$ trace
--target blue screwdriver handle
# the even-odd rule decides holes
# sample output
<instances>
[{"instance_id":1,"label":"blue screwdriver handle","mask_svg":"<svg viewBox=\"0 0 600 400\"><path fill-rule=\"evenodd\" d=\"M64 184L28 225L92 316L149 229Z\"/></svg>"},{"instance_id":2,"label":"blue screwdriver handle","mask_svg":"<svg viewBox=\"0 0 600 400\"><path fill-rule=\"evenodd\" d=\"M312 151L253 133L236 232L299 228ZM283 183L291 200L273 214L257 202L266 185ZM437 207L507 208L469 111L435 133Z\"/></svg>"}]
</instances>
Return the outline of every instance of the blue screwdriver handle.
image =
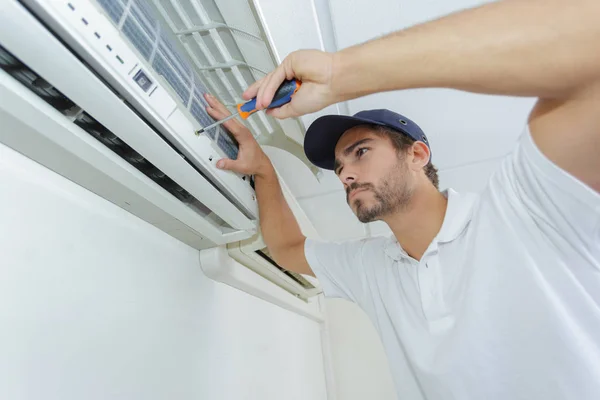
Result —
<instances>
[{"instance_id":1,"label":"blue screwdriver handle","mask_svg":"<svg viewBox=\"0 0 600 400\"><path fill-rule=\"evenodd\" d=\"M292 80L285 80L275 93L272 101L267 108L268 109L279 107L291 101L292 96L297 92L301 85L301 81L296 79ZM256 106L256 97L245 103L238 104L237 107L239 114L243 119L247 119L251 115L257 111Z\"/></svg>"}]
</instances>

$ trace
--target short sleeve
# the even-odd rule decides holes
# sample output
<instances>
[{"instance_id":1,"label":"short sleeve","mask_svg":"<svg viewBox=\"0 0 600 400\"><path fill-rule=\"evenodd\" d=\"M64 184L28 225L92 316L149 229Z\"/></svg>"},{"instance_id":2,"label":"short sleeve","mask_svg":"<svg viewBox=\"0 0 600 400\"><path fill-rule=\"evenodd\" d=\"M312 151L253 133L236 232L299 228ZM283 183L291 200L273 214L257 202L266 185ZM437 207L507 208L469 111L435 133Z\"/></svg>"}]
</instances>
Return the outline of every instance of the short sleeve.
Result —
<instances>
[{"instance_id":1,"label":"short sleeve","mask_svg":"<svg viewBox=\"0 0 600 400\"><path fill-rule=\"evenodd\" d=\"M600 255L600 194L590 187L555 164L542 153L535 143L527 126L515 151L504 164L492 185L498 185L497 190L510 191L510 197L514 198L534 220L538 229L548 236L559 237L569 247L593 256L597 262Z\"/></svg>"},{"instance_id":2,"label":"short sleeve","mask_svg":"<svg viewBox=\"0 0 600 400\"><path fill-rule=\"evenodd\" d=\"M323 242L307 238L305 242L305 256L312 270L322 286L325 296L330 297L343 298L358 303L364 292L364 287L365 281L361 255L363 246L363 241L352 241L341 243L335 243Z\"/></svg>"}]
</instances>

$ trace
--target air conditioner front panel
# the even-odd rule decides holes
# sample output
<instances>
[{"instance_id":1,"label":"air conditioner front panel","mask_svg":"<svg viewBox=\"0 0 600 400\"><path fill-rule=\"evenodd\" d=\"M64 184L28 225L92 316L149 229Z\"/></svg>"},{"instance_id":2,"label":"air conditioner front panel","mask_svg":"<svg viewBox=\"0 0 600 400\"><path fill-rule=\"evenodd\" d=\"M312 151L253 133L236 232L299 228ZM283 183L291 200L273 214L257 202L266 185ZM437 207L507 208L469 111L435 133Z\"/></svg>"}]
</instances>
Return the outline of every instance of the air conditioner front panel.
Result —
<instances>
[{"instance_id":1,"label":"air conditioner front panel","mask_svg":"<svg viewBox=\"0 0 600 400\"><path fill-rule=\"evenodd\" d=\"M14 1L6 1L1 4L0 21L0 44L80 107L120 138L127 141L130 146L141 154L221 218L212 221L199 214L198 216L204 218L202 224L195 224L192 219L186 220L185 214L179 214L176 218L198 234L204 236L217 245L249 237L255 230L255 222L249 219L217 189L198 173L199 172L155 132L149 124L100 79L20 4ZM55 135L45 137L69 151L77 151L73 141L84 142L73 132L82 133L81 129L64 129L55 131ZM22 146L36 146L32 137L12 138L21 141ZM147 193L143 197L158 207L164 207L151 195ZM89 164L100 170L107 171L102 164ZM40 134L48 133L42 128L36 128ZM214 227L207 230L206 223ZM118 176L112 175L117 180L123 181ZM87 186L93 190L93 182ZM69 171L62 171L68 177Z\"/></svg>"},{"instance_id":2,"label":"air conditioner front panel","mask_svg":"<svg viewBox=\"0 0 600 400\"><path fill-rule=\"evenodd\" d=\"M0 70L0 119L2 126L0 130L0 142L5 144L63 176L105 198L120 207L156 226L189 245L199 249L214 247L216 244L206 237L219 238L222 234L218 228L194 212L153 182L78 127L2 70ZM203 232L207 236L202 236L195 232ZM185 220L187 225L180 221Z\"/></svg>"},{"instance_id":3,"label":"air conditioner front panel","mask_svg":"<svg viewBox=\"0 0 600 400\"><path fill-rule=\"evenodd\" d=\"M54 0L42 2L27 1L69 45L108 82L150 122L186 159L203 173L227 198L229 203L233 202L244 215L242 218L234 218L235 213L223 210L220 215L231 226L242 229L252 229L252 224L247 221L257 218L257 206L253 190L247 177L219 170L215 166L217 160L223 157L235 158L237 154L236 145L225 131L219 128L210 131L208 136L198 137L193 133L200 127L213 122L204 110L205 104L203 97L206 89L199 79L195 79L191 68L162 33L156 20L154 36L147 37L148 25L133 18L136 14L140 21L146 20L140 11L142 2L131 2L121 18L121 32L88 0ZM146 43L153 48L147 56L152 57L148 63L139 50L145 48L139 43ZM129 45L128 41L139 45ZM122 138L130 144L127 137Z\"/></svg>"}]
</instances>

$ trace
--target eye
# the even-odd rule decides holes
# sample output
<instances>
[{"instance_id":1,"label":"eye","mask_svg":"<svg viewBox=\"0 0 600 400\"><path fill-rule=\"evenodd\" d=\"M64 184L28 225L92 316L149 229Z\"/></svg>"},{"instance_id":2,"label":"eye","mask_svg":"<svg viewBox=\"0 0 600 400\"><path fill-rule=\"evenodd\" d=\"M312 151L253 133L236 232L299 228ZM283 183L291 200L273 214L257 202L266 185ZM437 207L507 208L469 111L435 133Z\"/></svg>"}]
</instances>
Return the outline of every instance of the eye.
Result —
<instances>
[{"instance_id":1,"label":"eye","mask_svg":"<svg viewBox=\"0 0 600 400\"><path fill-rule=\"evenodd\" d=\"M366 153L369 149L365 147L364 147L357 149L356 154L357 157L359 158Z\"/></svg>"}]
</instances>

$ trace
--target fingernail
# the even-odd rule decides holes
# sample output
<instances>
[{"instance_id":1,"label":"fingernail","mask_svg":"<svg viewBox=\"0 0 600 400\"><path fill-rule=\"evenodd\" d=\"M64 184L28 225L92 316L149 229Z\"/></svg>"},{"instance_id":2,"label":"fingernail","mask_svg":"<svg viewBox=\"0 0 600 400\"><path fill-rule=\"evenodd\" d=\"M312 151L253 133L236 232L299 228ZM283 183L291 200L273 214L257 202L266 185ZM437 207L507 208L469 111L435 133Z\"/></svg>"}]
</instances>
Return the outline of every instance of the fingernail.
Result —
<instances>
[{"instance_id":1,"label":"fingernail","mask_svg":"<svg viewBox=\"0 0 600 400\"><path fill-rule=\"evenodd\" d=\"M222 161L218 161L216 165L218 167L216 168L221 168L223 167L223 163Z\"/></svg>"}]
</instances>

